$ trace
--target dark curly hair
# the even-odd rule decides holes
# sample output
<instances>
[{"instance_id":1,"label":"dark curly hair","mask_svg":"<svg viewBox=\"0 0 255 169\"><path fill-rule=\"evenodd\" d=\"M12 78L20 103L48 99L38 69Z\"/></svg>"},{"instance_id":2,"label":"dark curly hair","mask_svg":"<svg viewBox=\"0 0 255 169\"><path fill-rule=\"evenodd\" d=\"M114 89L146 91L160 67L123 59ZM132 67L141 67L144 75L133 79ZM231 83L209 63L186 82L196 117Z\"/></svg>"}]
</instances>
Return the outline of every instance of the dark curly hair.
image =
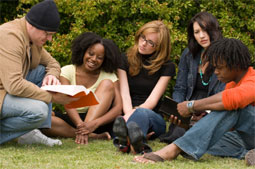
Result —
<instances>
[{"instance_id":1,"label":"dark curly hair","mask_svg":"<svg viewBox=\"0 0 255 169\"><path fill-rule=\"evenodd\" d=\"M216 40L221 39L222 37L221 29L217 20L213 15L207 12L199 12L201 13L197 13L190 21L187 28L188 36L188 46L189 50L193 56L194 57L196 57L197 53L203 49L198 43L195 38L194 35L193 23L197 22L201 28L207 32L210 38L210 42L212 42Z\"/></svg>"},{"instance_id":2,"label":"dark curly hair","mask_svg":"<svg viewBox=\"0 0 255 169\"><path fill-rule=\"evenodd\" d=\"M105 49L105 57L102 66L104 71L107 72L115 72L117 70L121 53L117 45L111 40L107 39L103 39L102 41Z\"/></svg>"},{"instance_id":3,"label":"dark curly hair","mask_svg":"<svg viewBox=\"0 0 255 169\"><path fill-rule=\"evenodd\" d=\"M243 70L247 70L250 65L251 67L251 57L248 49L240 40L231 38L224 38L217 41L214 41L206 50L204 54L205 55L210 66L213 67L217 66L218 63L221 63L226 62L226 65L230 70L235 69Z\"/></svg>"},{"instance_id":4,"label":"dark curly hair","mask_svg":"<svg viewBox=\"0 0 255 169\"><path fill-rule=\"evenodd\" d=\"M84 55L88 48L98 43L103 45L105 50L104 60L102 64L101 69L108 73L116 72L118 64L118 59L120 56L120 51L118 47L113 41L108 39L104 39L100 36L94 33L90 32L87 32L83 33L73 40L71 49L72 51L72 58L71 60L73 65L79 66L83 64L83 61Z\"/></svg>"}]
</instances>

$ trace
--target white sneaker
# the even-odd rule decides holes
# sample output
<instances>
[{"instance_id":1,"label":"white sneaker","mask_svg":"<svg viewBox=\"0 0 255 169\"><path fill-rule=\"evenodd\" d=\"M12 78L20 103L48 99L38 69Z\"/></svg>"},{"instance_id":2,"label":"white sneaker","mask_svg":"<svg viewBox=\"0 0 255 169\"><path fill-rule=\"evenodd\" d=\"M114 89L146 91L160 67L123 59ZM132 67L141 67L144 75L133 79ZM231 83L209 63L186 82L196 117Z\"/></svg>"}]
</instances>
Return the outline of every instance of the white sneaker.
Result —
<instances>
[{"instance_id":1,"label":"white sneaker","mask_svg":"<svg viewBox=\"0 0 255 169\"><path fill-rule=\"evenodd\" d=\"M48 137L41 133L41 131L37 129L35 129L31 131L30 132L23 135L18 138L18 143L21 144L43 144L51 147L55 145L62 145L62 142L60 140L56 139L52 139Z\"/></svg>"}]
</instances>

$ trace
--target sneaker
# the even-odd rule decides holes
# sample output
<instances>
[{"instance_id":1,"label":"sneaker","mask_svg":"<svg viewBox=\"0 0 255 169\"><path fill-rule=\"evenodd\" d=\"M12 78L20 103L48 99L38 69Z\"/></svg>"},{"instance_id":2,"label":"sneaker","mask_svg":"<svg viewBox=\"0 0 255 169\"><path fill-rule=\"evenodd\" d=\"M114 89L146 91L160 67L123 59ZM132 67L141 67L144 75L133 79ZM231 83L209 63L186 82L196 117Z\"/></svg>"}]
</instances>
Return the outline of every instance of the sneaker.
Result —
<instances>
[{"instance_id":1,"label":"sneaker","mask_svg":"<svg viewBox=\"0 0 255 169\"><path fill-rule=\"evenodd\" d=\"M31 131L30 132L23 135L18 138L18 144L43 144L51 147L55 145L62 145L62 142L60 140L56 139L52 139L48 137L41 133L41 131L37 129L35 129Z\"/></svg>"},{"instance_id":2,"label":"sneaker","mask_svg":"<svg viewBox=\"0 0 255 169\"><path fill-rule=\"evenodd\" d=\"M251 149L253 150L249 150L246 154L245 157L245 161L247 166L251 166L255 165L255 149Z\"/></svg>"}]
</instances>

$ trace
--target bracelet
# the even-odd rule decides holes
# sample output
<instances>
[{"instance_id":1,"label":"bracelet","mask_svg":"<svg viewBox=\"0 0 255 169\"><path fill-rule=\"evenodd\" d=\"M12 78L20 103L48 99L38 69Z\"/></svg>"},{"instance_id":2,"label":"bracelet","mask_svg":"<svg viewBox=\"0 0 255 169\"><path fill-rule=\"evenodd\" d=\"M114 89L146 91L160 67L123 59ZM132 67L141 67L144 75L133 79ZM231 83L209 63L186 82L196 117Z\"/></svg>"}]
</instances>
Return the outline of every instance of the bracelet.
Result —
<instances>
[{"instance_id":1,"label":"bracelet","mask_svg":"<svg viewBox=\"0 0 255 169\"><path fill-rule=\"evenodd\" d=\"M189 112L194 113L195 113L194 108L194 100L190 101L187 102L187 107L189 111Z\"/></svg>"}]
</instances>

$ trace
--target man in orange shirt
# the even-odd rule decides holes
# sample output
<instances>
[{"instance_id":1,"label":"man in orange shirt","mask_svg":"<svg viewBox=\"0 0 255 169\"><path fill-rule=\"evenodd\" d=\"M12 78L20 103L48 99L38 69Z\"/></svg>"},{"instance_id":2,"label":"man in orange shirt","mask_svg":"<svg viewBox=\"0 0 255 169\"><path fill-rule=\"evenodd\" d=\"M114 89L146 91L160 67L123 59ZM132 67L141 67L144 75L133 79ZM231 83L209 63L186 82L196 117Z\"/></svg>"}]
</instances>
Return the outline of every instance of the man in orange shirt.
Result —
<instances>
[{"instance_id":1,"label":"man in orange shirt","mask_svg":"<svg viewBox=\"0 0 255 169\"><path fill-rule=\"evenodd\" d=\"M178 104L178 111L182 116L187 117L197 111L213 110L209 114L200 120L181 137L171 144L153 153L149 153L142 156L136 156L134 160L138 162L145 163L151 162L152 163L167 160L173 160L181 153L193 159L198 160L204 154L228 131L233 128L236 130L242 139L248 152L245 157L247 165L255 165L255 85L255 71L251 66L251 58L248 49L241 41L234 39L230 39L224 38L224 39L213 42L205 52L205 54L210 65L214 67L214 71L220 81L227 83L224 91L204 99L193 101L185 101Z\"/></svg>"}]
</instances>

